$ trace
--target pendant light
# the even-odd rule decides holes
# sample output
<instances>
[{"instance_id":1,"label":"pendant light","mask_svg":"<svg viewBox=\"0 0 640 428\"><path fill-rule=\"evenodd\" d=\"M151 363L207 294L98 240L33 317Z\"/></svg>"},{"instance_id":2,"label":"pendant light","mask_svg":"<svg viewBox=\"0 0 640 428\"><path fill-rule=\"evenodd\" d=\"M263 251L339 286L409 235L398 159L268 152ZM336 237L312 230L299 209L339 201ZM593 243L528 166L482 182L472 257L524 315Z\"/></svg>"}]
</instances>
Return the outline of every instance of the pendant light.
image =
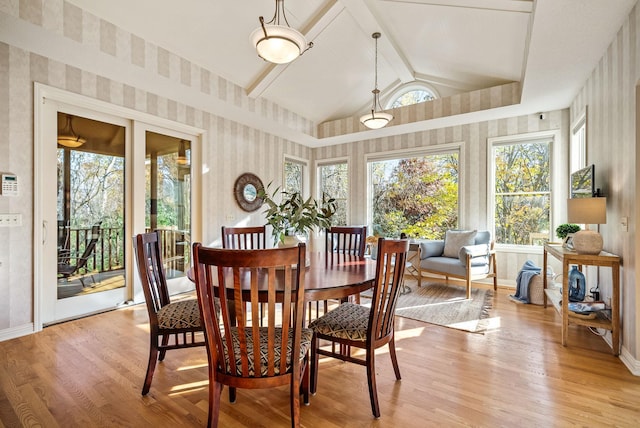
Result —
<instances>
[{"instance_id":1,"label":"pendant light","mask_svg":"<svg viewBox=\"0 0 640 428\"><path fill-rule=\"evenodd\" d=\"M189 164L189 160L187 156L186 155L186 144L185 140L180 140L178 149L177 164L183 166L187 165Z\"/></svg>"},{"instance_id":2,"label":"pendant light","mask_svg":"<svg viewBox=\"0 0 640 428\"><path fill-rule=\"evenodd\" d=\"M259 17L260 27L253 31L250 37L257 50L258 56L267 61L277 64L283 64L291 62L314 45L311 41L307 44L305 37L298 31L289 26L285 13L284 4L284 0L276 0L276 8L275 13L271 21L265 23L262 16Z\"/></svg>"},{"instance_id":3,"label":"pendant light","mask_svg":"<svg viewBox=\"0 0 640 428\"><path fill-rule=\"evenodd\" d=\"M63 130L59 133L57 140L58 144L62 146L72 148L76 148L82 146L87 140L76 134L72 126L72 120L73 116L67 113L66 117L67 121L65 126Z\"/></svg>"},{"instance_id":4,"label":"pendant light","mask_svg":"<svg viewBox=\"0 0 640 428\"><path fill-rule=\"evenodd\" d=\"M375 85L372 91L373 95L373 100L371 112L364 115L360 118L360 122L368 128L373 129L378 129L386 126L393 118L392 114L383 112L379 100L379 94L377 78L377 72L378 54L377 41L382 35L378 32L371 34L375 41Z\"/></svg>"}]
</instances>

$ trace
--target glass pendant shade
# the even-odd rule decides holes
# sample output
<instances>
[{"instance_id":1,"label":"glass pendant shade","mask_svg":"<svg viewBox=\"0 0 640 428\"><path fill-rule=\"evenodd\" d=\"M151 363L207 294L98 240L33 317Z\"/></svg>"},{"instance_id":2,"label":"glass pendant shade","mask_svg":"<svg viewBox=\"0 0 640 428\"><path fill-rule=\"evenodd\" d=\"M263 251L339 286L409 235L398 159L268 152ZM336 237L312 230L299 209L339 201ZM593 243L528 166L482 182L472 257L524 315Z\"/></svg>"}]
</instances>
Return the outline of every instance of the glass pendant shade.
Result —
<instances>
[{"instance_id":1,"label":"glass pendant shade","mask_svg":"<svg viewBox=\"0 0 640 428\"><path fill-rule=\"evenodd\" d=\"M313 46L312 42L307 43L305 38L302 33L289 26L285 13L284 0L276 0L276 9L273 18L267 23L261 15L259 18L260 26L252 32L250 38L257 51L259 57L269 62L277 64L283 64L291 62L301 55L307 50Z\"/></svg>"},{"instance_id":2,"label":"glass pendant shade","mask_svg":"<svg viewBox=\"0 0 640 428\"><path fill-rule=\"evenodd\" d=\"M387 125L393 118L391 114L380 111L376 112L372 110L371 113L361 116L360 122L368 128L373 129L379 129Z\"/></svg>"},{"instance_id":3,"label":"glass pendant shade","mask_svg":"<svg viewBox=\"0 0 640 428\"><path fill-rule=\"evenodd\" d=\"M284 64L292 61L302 54L306 45L306 41L303 35L295 29L285 26L264 24L264 31L262 27L257 28L251 35L251 39L256 48L258 55L265 60L277 64Z\"/></svg>"},{"instance_id":4,"label":"glass pendant shade","mask_svg":"<svg viewBox=\"0 0 640 428\"><path fill-rule=\"evenodd\" d=\"M64 129L60 132L57 139L57 143L62 146L72 148L76 148L81 146L86 143L86 139L81 137L74 132L72 125L72 116L67 114L67 122Z\"/></svg>"}]
</instances>

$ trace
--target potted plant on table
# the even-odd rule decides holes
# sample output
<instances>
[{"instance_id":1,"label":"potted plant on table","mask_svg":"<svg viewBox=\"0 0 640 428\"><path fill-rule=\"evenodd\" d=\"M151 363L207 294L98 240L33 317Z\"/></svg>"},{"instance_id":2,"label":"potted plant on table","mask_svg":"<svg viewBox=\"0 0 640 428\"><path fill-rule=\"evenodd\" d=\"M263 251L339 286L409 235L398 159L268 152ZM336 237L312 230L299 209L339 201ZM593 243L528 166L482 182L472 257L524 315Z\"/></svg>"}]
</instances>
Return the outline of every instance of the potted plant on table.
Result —
<instances>
[{"instance_id":1,"label":"potted plant on table","mask_svg":"<svg viewBox=\"0 0 640 428\"><path fill-rule=\"evenodd\" d=\"M272 228L272 233L274 240L274 245L283 246L295 245L299 242L298 235L308 235L315 227L326 228L331 226L331 218L336 212L336 203L334 198L329 198L324 194L320 203L311 197L304 200L300 193L283 191L278 187L270 195L266 189L260 190L259 195L268 207L264 212L267 222ZM278 193L281 194L280 203L276 202Z\"/></svg>"}]
</instances>

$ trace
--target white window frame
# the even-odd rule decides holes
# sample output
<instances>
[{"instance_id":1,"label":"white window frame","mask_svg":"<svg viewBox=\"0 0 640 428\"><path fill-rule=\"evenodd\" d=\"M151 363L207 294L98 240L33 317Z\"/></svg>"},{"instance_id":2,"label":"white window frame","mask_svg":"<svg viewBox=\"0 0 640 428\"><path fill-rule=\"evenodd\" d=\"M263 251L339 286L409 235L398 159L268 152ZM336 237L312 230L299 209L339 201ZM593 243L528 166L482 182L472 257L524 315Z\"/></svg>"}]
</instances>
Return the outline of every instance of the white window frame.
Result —
<instances>
[{"instance_id":1,"label":"white window frame","mask_svg":"<svg viewBox=\"0 0 640 428\"><path fill-rule=\"evenodd\" d=\"M544 140L551 140L551 146L550 161L551 171L549 172L550 182L550 217L549 221L550 227L550 238L552 239L555 235L555 219L560 217L560 209L563 197L558 192L554 191L554 187L556 172L560 171L559 158L559 148L561 140L561 134L560 130L544 131L499 137L487 138L487 223L493 237L496 238L495 227L495 167L493 149L496 146L533 142ZM496 242L496 249L514 253L538 253L542 254L543 246L504 244L500 244Z\"/></svg>"},{"instance_id":2,"label":"white window frame","mask_svg":"<svg viewBox=\"0 0 640 428\"><path fill-rule=\"evenodd\" d=\"M310 194L309 165L309 161L305 159L289 155L284 155L282 167L282 189L285 190L286 188L286 168L285 166L287 162L299 164L302 166L302 194L303 198L307 198Z\"/></svg>"},{"instance_id":3,"label":"white window frame","mask_svg":"<svg viewBox=\"0 0 640 428\"><path fill-rule=\"evenodd\" d=\"M569 154L569 174L570 174L586 166L587 166L587 155L586 151L587 147L587 108L585 107L575 121L571 124L571 138Z\"/></svg>"},{"instance_id":4,"label":"white window frame","mask_svg":"<svg viewBox=\"0 0 640 428\"><path fill-rule=\"evenodd\" d=\"M465 185L466 181L465 176L465 143L461 141L422 148L418 150L409 150L403 149L376 153L365 155L365 165L367 177L366 188L365 194L362 198L366 198L366 211L367 227L373 232L373 216L372 195L371 188L372 184L371 169L368 164L372 162L425 156L449 153L458 151L458 172L459 176L458 189L458 223L461 227L466 224L466 218L464 218L465 208L465 201L463 197L465 194Z\"/></svg>"},{"instance_id":5,"label":"white window frame","mask_svg":"<svg viewBox=\"0 0 640 428\"><path fill-rule=\"evenodd\" d=\"M426 91L432 94L435 100L436 99L440 98L438 91L432 86L426 83L414 81L400 86L387 96L385 98L385 110L390 109L392 104L399 98L408 92L420 90Z\"/></svg>"},{"instance_id":6,"label":"white window frame","mask_svg":"<svg viewBox=\"0 0 640 428\"><path fill-rule=\"evenodd\" d=\"M316 180L316 190L315 194L316 199L320 201L322 197L321 179L320 172L320 167L341 164L347 164L347 174L349 183L352 183L352 173L350 161L348 157L340 157L338 158L333 158L320 160L315 162ZM348 190L346 198L346 219L347 225L351 224L351 210L350 208L351 192Z\"/></svg>"}]
</instances>

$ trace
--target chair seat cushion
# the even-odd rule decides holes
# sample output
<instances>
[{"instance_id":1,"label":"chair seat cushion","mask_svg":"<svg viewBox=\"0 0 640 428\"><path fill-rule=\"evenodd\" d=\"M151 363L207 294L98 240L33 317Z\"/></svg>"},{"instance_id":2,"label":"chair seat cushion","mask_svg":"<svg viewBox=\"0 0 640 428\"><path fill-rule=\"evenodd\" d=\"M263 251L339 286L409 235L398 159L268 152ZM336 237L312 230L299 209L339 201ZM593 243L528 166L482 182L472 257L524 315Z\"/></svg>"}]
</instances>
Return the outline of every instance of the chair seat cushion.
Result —
<instances>
[{"instance_id":1,"label":"chair seat cushion","mask_svg":"<svg viewBox=\"0 0 640 428\"><path fill-rule=\"evenodd\" d=\"M259 376L264 377L268 376L268 327L259 327L260 343L260 357L261 361L260 366L261 372ZM231 332L236 364L236 374L232 374L230 365L227 360L226 369L226 373L238 376L242 376L242 363L240 351L240 342L238 338L238 327L231 327ZM313 332L310 328L301 328L301 334L300 351L299 358L302 360L310 349ZM292 353L293 334L293 330L290 328L287 346L287 353L288 359L286 363L286 372L291 371L292 362L290 357ZM275 362L275 375L280 375L280 346L274 346L275 354L274 358ZM249 329L245 329L247 348L252 350L253 344L253 332ZM249 364L249 377L256 377L254 360L253 360L251 351L248 356ZM280 343L282 336L282 330L278 327L275 331L275 342ZM223 340L223 347L227 353L226 340Z\"/></svg>"},{"instance_id":2,"label":"chair seat cushion","mask_svg":"<svg viewBox=\"0 0 640 428\"><path fill-rule=\"evenodd\" d=\"M159 328L164 329L196 328L201 326L198 302L196 299L189 299L173 302L164 306L157 312Z\"/></svg>"},{"instance_id":3,"label":"chair seat cushion","mask_svg":"<svg viewBox=\"0 0 640 428\"><path fill-rule=\"evenodd\" d=\"M360 305L346 302L310 323L309 328L319 334L332 337L357 341L366 341L368 324L371 308Z\"/></svg>"},{"instance_id":4,"label":"chair seat cushion","mask_svg":"<svg viewBox=\"0 0 640 428\"><path fill-rule=\"evenodd\" d=\"M433 272L438 272L444 275L448 274L466 278L466 267L458 258L440 257L432 257L421 261L420 265L422 269ZM489 271L489 266L486 258L480 257L471 260L471 275L478 275L487 274Z\"/></svg>"}]
</instances>

